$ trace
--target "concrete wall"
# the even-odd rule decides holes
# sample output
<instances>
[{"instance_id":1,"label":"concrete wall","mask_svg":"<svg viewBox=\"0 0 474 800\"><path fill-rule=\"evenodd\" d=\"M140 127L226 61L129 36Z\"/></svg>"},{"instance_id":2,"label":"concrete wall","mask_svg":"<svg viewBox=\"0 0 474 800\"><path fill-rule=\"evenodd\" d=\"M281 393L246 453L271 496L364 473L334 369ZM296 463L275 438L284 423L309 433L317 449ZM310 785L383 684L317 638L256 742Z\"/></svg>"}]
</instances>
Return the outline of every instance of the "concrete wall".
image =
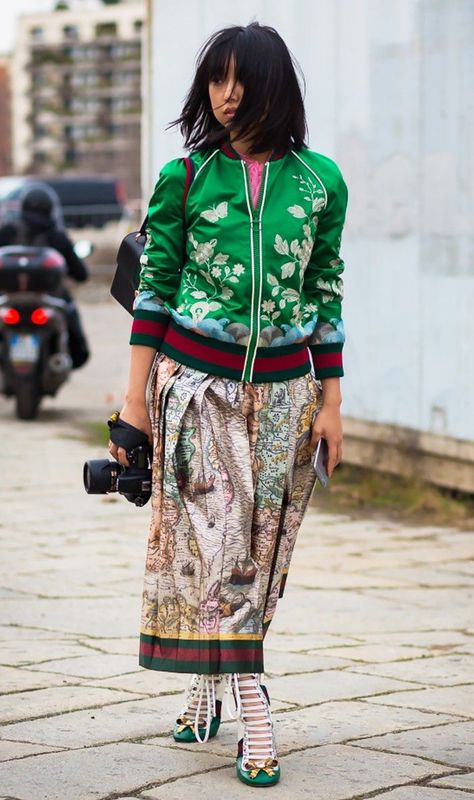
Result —
<instances>
[{"instance_id":1,"label":"concrete wall","mask_svg":"<svg viewBox=\"0 0 474 800\"><path fill-rule=\"evenodd\" d=\"M234 23L245 24L255 18L277 28L297 57L306 76L310 146L338 161L349 187L349 207L342 251L346 264L344 314L347 336L343 385L344 413L355 419L395 425L466 440L474 439L474 323L473 204L474 144L473 129L474 3L470 0L249 0L237 3L226 0L149 0L151 15L151 55L148 106L150 114L144 181L149 191L162 163L182 152L179 134L164 129L177 114L193 74L194 55L205 38L219 27Z\"/></svg>"}]
</instances>

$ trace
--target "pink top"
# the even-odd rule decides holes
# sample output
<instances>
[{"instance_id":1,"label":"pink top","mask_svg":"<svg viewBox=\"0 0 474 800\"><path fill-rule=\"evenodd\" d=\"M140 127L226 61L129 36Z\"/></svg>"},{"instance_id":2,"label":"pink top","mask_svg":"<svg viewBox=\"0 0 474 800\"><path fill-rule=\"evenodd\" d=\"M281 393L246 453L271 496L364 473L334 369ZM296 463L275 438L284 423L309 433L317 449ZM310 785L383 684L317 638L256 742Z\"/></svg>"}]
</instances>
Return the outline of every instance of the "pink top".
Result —
<instances>
[{"instance_id":1,"label":"pink top","mask_svg":"<svg viewBox=\"0 0 474 800\"><path fill-rule=\"evenodd\" d=\"M263 172L264 164L246 155L240 154L242 159L244 160L248 167L250 182L252 200L254 208L257 206L259 195Z\"/></svg>"}]
</instances>

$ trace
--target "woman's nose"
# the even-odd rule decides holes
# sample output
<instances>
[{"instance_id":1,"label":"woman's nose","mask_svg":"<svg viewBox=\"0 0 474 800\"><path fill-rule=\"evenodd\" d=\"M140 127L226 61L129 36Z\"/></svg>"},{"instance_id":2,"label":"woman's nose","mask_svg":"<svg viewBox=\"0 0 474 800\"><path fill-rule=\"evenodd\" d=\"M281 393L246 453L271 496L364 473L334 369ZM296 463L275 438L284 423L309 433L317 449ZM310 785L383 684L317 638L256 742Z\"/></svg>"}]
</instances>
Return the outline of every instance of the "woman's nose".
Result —
<instances>
[{"instance_id":1,"label":"woman's nose","mask_svg":"<svg viewBox=\"0 0 474 800\"><path fill-rule=\"evenodd\" d=\"M229 100L236 95L236 84L235 80L229 80L226 85L225 90L225 100L227 101Z\"/></svg>"}]
</instances>

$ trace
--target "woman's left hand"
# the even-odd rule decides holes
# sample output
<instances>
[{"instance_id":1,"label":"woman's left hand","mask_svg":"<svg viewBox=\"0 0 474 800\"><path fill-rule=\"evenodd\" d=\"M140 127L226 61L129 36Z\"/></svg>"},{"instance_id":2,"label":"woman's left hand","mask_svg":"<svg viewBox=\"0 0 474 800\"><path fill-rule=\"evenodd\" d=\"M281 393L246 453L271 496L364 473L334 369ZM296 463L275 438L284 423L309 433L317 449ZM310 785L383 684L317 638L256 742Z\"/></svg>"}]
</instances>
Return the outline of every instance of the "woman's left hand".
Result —
<instances>
[{"instance_id":1,"label":"woman's left hand","mask_svg":"<svg viewBox=\"0 0 474 800\"><path fill-rule=\"evenodd\" d=\"M312 427L311 446L312 452L321 438L325 438L328 445L328 459L327 468L328 476L331 477L335 468L340 462L342 458L342 436L343 438L342 424L339 405L323 405L317 414Z\"/></svg>"}]
</instances>

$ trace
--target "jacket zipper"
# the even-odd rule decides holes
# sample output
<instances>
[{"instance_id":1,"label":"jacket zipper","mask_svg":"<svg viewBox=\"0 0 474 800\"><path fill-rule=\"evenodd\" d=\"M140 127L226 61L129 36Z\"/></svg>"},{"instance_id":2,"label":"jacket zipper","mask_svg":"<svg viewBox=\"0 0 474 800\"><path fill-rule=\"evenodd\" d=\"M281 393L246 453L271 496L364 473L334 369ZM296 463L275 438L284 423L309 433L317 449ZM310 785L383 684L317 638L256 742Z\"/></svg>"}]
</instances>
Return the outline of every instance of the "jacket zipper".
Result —
<instances>
[{"instance_id":1,"label":"jacket zipper","mask_svg":"<svg viewBox=\"0 0 474 800\"><path fill-rule=\"evenodd\" d=\"M257 205L254 209L251 198L249 174L247 164L242 160L242 164L246 197L250 221L250 237L252 285L250 319L250 332L249 339L242 377L244 381L252 382L254 365L260 334L260 309L262 296L263 276L262 229L262 218L268 180L269 168L269 161L265 165L260 187Z\"/></svg>"}]
</instances>

